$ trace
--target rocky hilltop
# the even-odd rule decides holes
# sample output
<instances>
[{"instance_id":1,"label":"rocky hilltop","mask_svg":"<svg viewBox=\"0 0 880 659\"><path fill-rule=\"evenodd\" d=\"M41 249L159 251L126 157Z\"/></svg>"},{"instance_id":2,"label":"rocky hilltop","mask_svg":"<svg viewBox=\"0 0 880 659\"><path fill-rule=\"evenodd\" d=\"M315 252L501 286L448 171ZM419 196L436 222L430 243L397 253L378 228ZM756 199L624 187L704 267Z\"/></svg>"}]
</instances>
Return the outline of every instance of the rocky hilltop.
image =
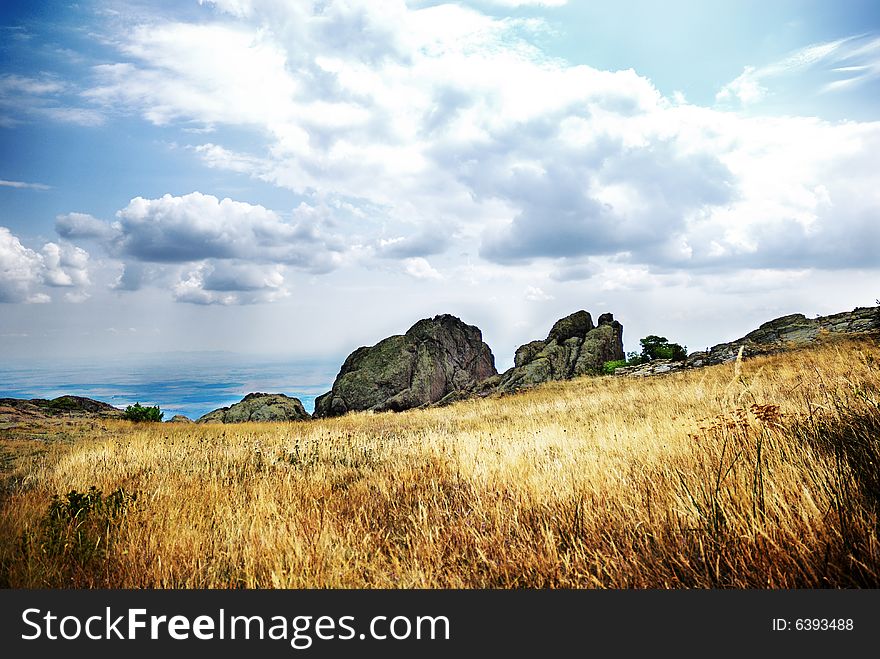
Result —
<instances>
[{"instance_id":1,"label":"rocky hilltop","mask_svg":"<svg viewBox=\"0 0 880 659\"><path fill-rule=\"evenodd\" d=\"M245 396L240 402L228 407L220 408L202 416L195 422L200 423L226 423L295 421L304 420L311 418L299 399L280 394L252 393Z\"/></svg>"},{"instance_id":2,"label":"rocky hilltop","mask_svg":"<svg viewBox=\"0 0 880 659\"><path fill-rule=\"evenodd\" d=\"M704 366L719 364L735 360L742 350L743 358L774 353L805 346L821 340L847 336L875 336L880 338L880 307L858 307L852 311L809 319L802 314L787 315L764 323L740 339L715 345L708 350L690 353L685 361L673 362L666 360L657 360L638 366L617 369L614 374L638 376L651 375Z\"/></svg>"},{"instance_id":3,"label":"rocky hilltop","mask_svg":"<svg viewBox=\"0 0 880 659\"><path fill-rule=\"evenodd\" d=\"M809 319L802 314L787 315L764 323L757 329L734 341L713 346L708 352L690 354L688 360L693 366L718 364L734 360L742 347L744 357L770 353L806 345L826 337L849 335L880 333L880 307L859 307L850 312L846 312Z\"/></svg>"},{"instance_id":4,"label":"rocky hilltop","mask_svg":"<svg viewBox=\"0 0 880 659\"><path fill-rule=\"evenodd\" d=\"M514 366L500 376L493 388L502 394L550 381L571 379L579 376L601 374L604 362L624 359L623 342L623 327L609 312L598 317L598 324L594 326L590 313L581 310L555 322L545 340L532 341L519 347L515 354Z\"/></svg>"},{"instance_id":5,"label":"rocky hilltop","mask_svg":"<svg viewBox=\"0 0 880 659\"><path fill-rule=\"evenodd\" d=\"M122 416L121 410L109 404L85 397L66 395L52 399L29 399L0 398L0 420L29 419L35 419L56 417L77 418L118 418Z\"/></svg>"},{"instance_id":6,"label":"rocky hilltop","mask_svg":"<svg viewBox=\"0 0 880 659\"><path fill-rule=\"evenodd\" d=\"M491 349L483 342L481 332L477 327L466 324L457 317L446 314L419 321L404 334L389 337L370 347L361 347L350 354L343 364L330 391L316 399L314 417L334 417L353 411L399 411L436 403L449 395L470 389L483 380L497 374Z\"/></svg>"}]
</instances>

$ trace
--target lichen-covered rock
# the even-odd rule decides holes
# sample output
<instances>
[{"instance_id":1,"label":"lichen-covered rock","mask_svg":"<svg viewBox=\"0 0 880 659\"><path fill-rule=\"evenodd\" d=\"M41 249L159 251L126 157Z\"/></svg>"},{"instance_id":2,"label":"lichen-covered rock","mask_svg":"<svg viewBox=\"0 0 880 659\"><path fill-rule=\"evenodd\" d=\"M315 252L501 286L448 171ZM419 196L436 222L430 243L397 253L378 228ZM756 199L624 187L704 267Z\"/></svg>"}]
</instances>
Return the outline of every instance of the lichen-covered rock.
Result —
<instances>
[{"instance_id":1,"label":"lichen-covered rock","mask_svg":"<svg viewBox=\"0 0 880 659\"><path fill-rule=\"evenodd\" d=\"M516 366L522 366L534 360L534 358L545 348L545 341L537 340L536 341L532 341L521 346L515 351L514 364Z\"/></svg>"},{"instance_id":2,"label":"lichen-covered rock","mask_svg":"<svg viewBox=\"0 0 880 659\"><path fill-rule=\"evenodd\" d=\"M599 375L605 362L623 359L622 325L609 313L599 316L598 326L594 326L590 314L582 310L557 321L551 329L546 340L529 342L517 349L513 367L501 375L494 389L502 393L530 387L547 381L570 379L581 375Z\"/></svg>"},{"instance_id":3,"label":"lichen-covered rock","mask_svg":"<svg viewBox=\"0 0 880 659\"><path fill-rule=\"evenodd\" d=\"M197 423L232 423L255 422L276 422L305 420L311 418L299 399L280 394L252 393L245 396L240 402L228 407L224 407L213 411L199 418Z\"/></svg>"},{"instance_id":4,"label":"lichen-covered rock","mask_svg":"<svg viewBox=\"0 0 880 659\"><path fill-rule=\"evenodd\" d=\"M483 380L497 374L491 349L482 341L480 329L448 314L418 321L404 334L387 338L373 346L357 348L344 362L330 392L316 398L315 417L339 416L349 411L371 410L376 411L399 411L436 403L450 394L468 389Z\"/></svg>"}]
</instances>

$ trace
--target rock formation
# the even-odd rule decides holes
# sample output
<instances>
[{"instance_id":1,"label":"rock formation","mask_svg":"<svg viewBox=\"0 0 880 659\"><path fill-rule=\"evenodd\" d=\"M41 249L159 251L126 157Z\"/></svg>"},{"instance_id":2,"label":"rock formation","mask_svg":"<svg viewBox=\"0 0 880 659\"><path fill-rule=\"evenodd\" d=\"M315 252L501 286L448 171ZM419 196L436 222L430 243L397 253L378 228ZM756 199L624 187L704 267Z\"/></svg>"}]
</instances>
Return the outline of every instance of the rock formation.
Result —
<instances>
[{"instance_id":1,"label":"rock formation","mask_svg":"<svg viewBox=\"0 0 880 659\"><path fill-rule=\"evenodd\" d=\"M581 310L557 321L544 341L533 341L519 347L515 354L514 367L502 374L492 388L503 393L513 391L549 381L570 379L578 376L600 374L605 362L624 358L622 337L623 327L609 312L599 317L597 326L593 325L591 316L588 312Z\"/></svg>"},{"instance_id":2,"label":"rock formation","mask_svg":"<svg viewBox=\"0 0 880 659\"><path fill-rule=\"evenodd\" d=\"M197 420L198 423L241 423L250 421L257 422L297 421L311 418L304 408L300 400L280 394L252 393L245 396L240 402L228 407L221 408L204 415Z\"/></svg>"},{"instance_id":3,"label":"rock formation","mask_svg":"<svg viewBox=\"0 0 880 659\"><path fill-rule=\"evenodd\" d=\"M435 403L451 394L469 389L482 380L497 374L492 353L477 327L466 324L456 317L447 314L419 321L404 334L389 337L370 347L361 347L350 354L343 364L330 392L316 398L315 417L333 417L357 410L400 411Z\"/></svg>"},{"instance_id":4,"label":"rock formation","mask_svg":"<svg viewBox=\"0 0 880 659\"><path fill-rule=\"evenodd\" d=\"M846 312L810 319L801 314L794 314L778 318L767 322L738 340L713 346L708 352L696 352L688 356L687 366L698 366L718 364L734 360L742 347L744 357L773 353L810 344L824 338L852 335L880 335L880 306L877 307L860 307L850 312Z\"/></svg>"},{"instance_id":5,"label":"rock formation","mask_svg":"<svg viewBox=\"0 0 880 659\"><path fill-rule=\"evenodd\" d=\"M17 415L34 418L58 417L81 418L115 418L123 416L121 410L107 403L84 397L65 395L50 400L44 399L30 399L0 398L0 413L8 415Z\"/></svg>"},{"instance_id":6,"label":"rock formation","mask_svg":"<svg viewBox=\"0 0 880 659\"><path fill-rule=\"evenodd\" d=\"M619 368L615 371L615 375L640 376L654 375L692 368L719 364L735 360L742 349L743 358L775 353L808 345L826 339L863 336L880 338L880 307L861 307L851 311L811 319L801 314L788 315L764 323L757 329L734 341L718 344L706 351L693 352L683 361L655 360L641 365Z\"/></svg>"},{"instance_id":7,"label":"rock formation","mask_svg":"<svg viewBox=\"0 0 880 659\"><path fill-rule=\"evenodd\" d=\"M188 417L184 415L177 414L172 417L167 423L182 423L184 424L193 423L193 420Z\"/></svg>"}]
</instances>

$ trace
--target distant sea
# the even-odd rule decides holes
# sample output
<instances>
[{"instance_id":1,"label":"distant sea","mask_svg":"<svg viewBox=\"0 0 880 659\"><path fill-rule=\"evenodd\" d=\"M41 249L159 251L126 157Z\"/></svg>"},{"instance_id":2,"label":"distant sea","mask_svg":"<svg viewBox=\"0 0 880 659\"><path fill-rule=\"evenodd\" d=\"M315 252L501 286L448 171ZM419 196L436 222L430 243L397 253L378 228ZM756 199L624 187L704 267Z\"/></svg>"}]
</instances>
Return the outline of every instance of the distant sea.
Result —
<instances>
[{"instance_id":1,"label":"distant sea","mask_svg":"<svg viewBox=\"0 0 880 659\"><path fill-rule=\"evenodd\" d=\"M205 353L175 353L100 360L73 359L64 361L30 361L4 358L0 364L0 397L25 398L53 398L63 395L83 396L103 401L120 408L139 402L143 405L159 405L166 421L177 413L195 419L212 410L238 402L249 392L282 393L300 399L307 411L313 412L315 397L329 390L341 364L342 359L326 362L283 359L256 358L238 354L209 352Z\"/></svg>"}]
</instances>

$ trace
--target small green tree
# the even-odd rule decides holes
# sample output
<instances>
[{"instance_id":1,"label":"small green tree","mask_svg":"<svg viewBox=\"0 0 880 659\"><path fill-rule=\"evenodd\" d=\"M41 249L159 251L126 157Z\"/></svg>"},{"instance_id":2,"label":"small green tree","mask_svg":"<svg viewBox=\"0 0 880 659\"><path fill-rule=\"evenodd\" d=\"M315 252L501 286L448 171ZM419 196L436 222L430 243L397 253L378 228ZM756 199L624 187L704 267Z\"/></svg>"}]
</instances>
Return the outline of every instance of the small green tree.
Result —
<instances>
[{"instance_id":1,"label":"small green tree","mask_svg":"<svg viewBox=\"0 0 880 659\"><path fill-rule=\"evenodd\" d=\"M683 361L687 356L686 348L676 343L671 343L664 337L654 335L650 335L640 340L642 348L641 357L644 361L648 361L656 359L669 359L673 361Z\"/></svg>"},{"instance_id":2,"label":"small green tree","mask_svg":"<svg viewBox=\"0 0 880 659\"><path fill-rule=\"evenodd\" d=\"M130 405L124 410L123 418L135 422L160 422L165 414L160 411L159 406L148 407L142 406L137 401L134 406Z\"/></svg>"},{"instance_id":3,"label":"small green tree","mask_svg":"<svg viewBox=\"0 0 880 659\"><path fill-rule=\"evenodd\" d=\"M611 361L604 362L603 367L603 373L607 375L613 375L616 369L627 366L628 364L627 360L615 360Z\"/></svg>"}]
</instances>

